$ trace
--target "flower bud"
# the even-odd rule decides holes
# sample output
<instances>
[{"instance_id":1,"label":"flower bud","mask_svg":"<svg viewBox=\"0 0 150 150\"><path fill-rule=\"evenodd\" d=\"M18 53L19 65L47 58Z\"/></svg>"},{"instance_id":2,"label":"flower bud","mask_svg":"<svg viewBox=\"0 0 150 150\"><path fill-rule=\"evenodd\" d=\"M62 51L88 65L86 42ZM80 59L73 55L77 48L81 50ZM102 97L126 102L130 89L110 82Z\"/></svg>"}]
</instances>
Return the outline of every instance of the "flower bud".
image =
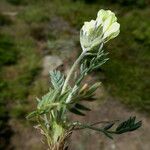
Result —
<instances>
[{"instance_id":1,"label":"flower bud","mask_svg":"<svg viewBox=\"0 0 150 150\"><path fill-rule=\"evenodd\" d=\"M120 30L120 25L117 21L117 19L114 13L109 10L103 10L103 9L98 12L96 20L92 20L89 22L84 22L84 24L82 28L81 27L80 36L80 42L83 49L84 50L86 49L87 51L91 50L95 47L100 45L100 44L108 42L109 40L114 38L119 34Z\"/></svg>"}]
</instances>

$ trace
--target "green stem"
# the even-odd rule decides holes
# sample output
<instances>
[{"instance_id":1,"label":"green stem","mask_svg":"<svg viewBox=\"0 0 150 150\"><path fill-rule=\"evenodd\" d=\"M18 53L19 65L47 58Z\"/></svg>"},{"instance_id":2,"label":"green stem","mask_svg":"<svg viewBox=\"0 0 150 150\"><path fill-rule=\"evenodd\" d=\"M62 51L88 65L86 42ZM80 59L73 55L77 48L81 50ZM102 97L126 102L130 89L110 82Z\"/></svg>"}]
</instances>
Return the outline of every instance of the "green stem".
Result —
<instances>
[{"instance_id":1,"label":"green stem","mask_svg":"<svg viewBox=\"0 0 150 150\"><path fill-rule=\"evenodd\" d=\"M79 63L85 55L87 51L85 49L74 63L71 69L70 68L70 72L68 74L63 86L61 94L63 94L65 91L69 81L71 77L71 76Z\"/></svg>"}]
</instances>

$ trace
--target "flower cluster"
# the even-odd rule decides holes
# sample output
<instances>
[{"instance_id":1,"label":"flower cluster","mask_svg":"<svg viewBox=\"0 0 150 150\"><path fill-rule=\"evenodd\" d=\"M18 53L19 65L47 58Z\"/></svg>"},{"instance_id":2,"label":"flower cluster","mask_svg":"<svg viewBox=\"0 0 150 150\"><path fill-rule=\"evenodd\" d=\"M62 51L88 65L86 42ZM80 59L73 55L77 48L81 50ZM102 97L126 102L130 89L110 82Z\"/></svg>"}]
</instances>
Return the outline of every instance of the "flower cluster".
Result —
<instances>
[{"instance_id":1,"label":"flower cluster","mask_svg":"<svg viewBox=\"0 0 150 150\"><path fill-rule=\"evenodd\" d=\"M101 43L105 43L111 39L115 38L119 33L120 31L120 25L117 21L117 19L114 13L109 10L103 10L103 9L98 12L96 20L92 20L89 22L85 22L82 28L81 27L80 35L80 39L81 45L83 50L91 50L96 46L100 45Z\"/></svg>"}]
</instances>

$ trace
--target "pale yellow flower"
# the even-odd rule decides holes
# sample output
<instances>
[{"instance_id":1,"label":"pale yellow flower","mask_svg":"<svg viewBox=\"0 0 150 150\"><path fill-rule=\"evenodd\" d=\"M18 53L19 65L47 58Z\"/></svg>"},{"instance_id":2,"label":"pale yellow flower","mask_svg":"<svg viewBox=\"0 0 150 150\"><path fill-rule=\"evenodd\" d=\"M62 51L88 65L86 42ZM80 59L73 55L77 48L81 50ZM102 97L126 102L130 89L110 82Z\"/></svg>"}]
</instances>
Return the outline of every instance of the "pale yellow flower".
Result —
<instances>
[{"instance_id":1,"label":"pale yellow flower","mask_svg":"<svg viewBox=\"0 0 150 150\"><path fill-rule=\"evenodd\" d=\"M117 19L114 13L109 10L103 10L103 9L98 12L96 20L92 20L89 22L85 22L82 28L81 29L80 36L80 40L82 48L87 50L91 50L96 46L100 45L101 43L105 43L111 39L115 38L119 33L120 31L120 25L117 21Z\"/></svg>"}]
</instances>

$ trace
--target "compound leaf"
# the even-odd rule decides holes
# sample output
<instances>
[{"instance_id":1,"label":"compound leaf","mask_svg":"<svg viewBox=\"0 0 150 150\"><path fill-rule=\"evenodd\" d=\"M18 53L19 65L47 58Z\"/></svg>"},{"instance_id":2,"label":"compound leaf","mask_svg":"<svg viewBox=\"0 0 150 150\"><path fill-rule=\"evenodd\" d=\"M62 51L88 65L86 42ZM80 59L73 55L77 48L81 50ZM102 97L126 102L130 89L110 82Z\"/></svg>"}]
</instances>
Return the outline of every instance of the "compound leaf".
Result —
<instances>
[{"instance_id":1,"label":"compound leaf","mask_svg":"<svg viewBox=\"0 0 150 150\"><path fill-rule=\"evenodd\" d=\"M55 89L59 89L63 86L64 82L64 75L59 71L53 70L55 71L51 71L50 74L51 82L54 88Z\"/></svg>"}]
</instances>

